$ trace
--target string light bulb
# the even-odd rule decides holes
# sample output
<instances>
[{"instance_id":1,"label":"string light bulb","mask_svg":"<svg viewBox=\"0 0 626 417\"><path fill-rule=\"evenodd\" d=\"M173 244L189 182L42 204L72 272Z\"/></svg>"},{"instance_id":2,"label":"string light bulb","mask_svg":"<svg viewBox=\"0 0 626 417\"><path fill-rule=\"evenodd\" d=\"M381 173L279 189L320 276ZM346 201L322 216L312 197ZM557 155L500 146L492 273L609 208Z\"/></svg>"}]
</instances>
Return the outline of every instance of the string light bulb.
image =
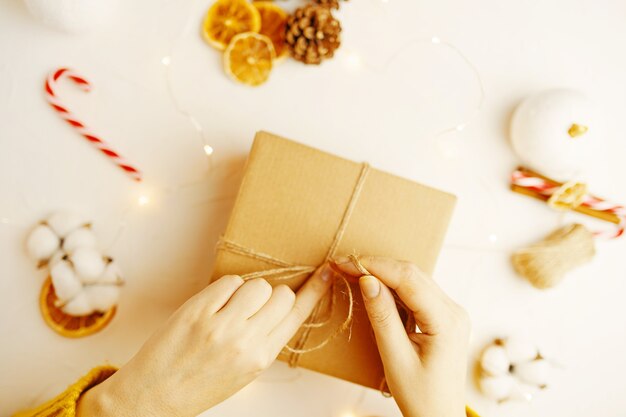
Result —
<instances>
[{"instance_id":1,"label":"string light bulb","mask_svg":"<svg viewBox=\"0 0 626 417\"><path fill-rule=\"evenodd\" d=\"M137 202L139 206L145 206L149 204L150 202L150 198L146 195L140 195L138 198Z\"/></svg>"},{"instance_id":2,"label":"string light bulb","mask_svg":"<svg viewBox=\"0 0 626 417\"><path fill-rule=\"evenodd\" d=\"M206 144L205 144L203 148L205 153L207 156L211 156L213 154L214 150L210 145Z\"/></svg>"}]
</instances>

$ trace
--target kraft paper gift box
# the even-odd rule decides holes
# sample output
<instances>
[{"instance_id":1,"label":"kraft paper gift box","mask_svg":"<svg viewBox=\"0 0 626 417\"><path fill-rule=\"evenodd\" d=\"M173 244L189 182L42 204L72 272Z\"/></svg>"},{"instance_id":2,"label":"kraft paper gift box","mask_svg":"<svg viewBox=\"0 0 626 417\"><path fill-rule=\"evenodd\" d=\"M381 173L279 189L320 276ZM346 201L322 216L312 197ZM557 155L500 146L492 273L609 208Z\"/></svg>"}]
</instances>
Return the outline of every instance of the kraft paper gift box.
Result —
<instances>
[{"instance_id":1,"label":"kraft paper gift box","mask_svg":"<svg viewBox=\"0 0 626 417\"><path fill-rule=\"evenodd\" d=\"M228 274L245 274L281 270L286 272L264 276L274 285L286 284L295 290L303 284L311 269L321 264L331 255L361 254L386 256L413 262L428 273L432 273L455 203L453 195L315 149L265 132L258 132L248 158L244 176L229 222L217 252L213 279ZM298 355L284 349L279 358L299 366L379 390L384 376L382 365L357 283L351 283L353 302L353 318L350 328L329 340L323 347ZM289 345L304 350L314 348L330 338L345 321L350 304L344 282L337 281L330 296L323 300L317 321L329 319L323 326L316 328L302 328ZM306 340L304 347L295 345ZM331 250L334 241L337 248Z\"/></svg>"}]
</instances>

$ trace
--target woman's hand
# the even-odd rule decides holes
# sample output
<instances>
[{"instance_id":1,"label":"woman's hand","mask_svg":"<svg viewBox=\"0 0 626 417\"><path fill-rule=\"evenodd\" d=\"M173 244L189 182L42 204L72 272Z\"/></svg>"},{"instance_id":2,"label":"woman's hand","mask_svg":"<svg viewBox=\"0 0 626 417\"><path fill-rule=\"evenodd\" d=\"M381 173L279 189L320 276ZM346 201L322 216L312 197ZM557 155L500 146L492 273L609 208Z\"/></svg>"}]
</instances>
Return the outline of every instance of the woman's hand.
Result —
<instances>
[{"instance_id":1,"label":"woman's hand","mask_svg":"<svg viewBox=\"0 0 626 417\"><path fill-rule=\"evenodd\" d=\"M363 276L347 257L334 260L338 269L352 276L361 276L359 281L368 315L372 325L384 367L388 386L404 417L465 417L465 403L464 399L467 354L470 325L467 313L446 295L435 283L413 264L380 257L360 257L360 262L372 275ZM421 333L407 333L401 320L390 289L394 291L413 313Z\"/></svg>"},{"instance_id":2,"label":"woman's hand","mask_svg":"<svg viewBox=\"0 0 626 417\"><path fill-rule=\"evenodd\" d=\"M78 416L195 416L229 397L249 383L270 365L306 319L332 282L333 270L327 264L317 270L314 274L296 294L284 284L273 288L266 280L258 279L245 282L240 276L224 276L190 299L174 313L164 326L149 339L131 361L103 383L89 390L79 401Z\"/></svg>"}]
</instances>

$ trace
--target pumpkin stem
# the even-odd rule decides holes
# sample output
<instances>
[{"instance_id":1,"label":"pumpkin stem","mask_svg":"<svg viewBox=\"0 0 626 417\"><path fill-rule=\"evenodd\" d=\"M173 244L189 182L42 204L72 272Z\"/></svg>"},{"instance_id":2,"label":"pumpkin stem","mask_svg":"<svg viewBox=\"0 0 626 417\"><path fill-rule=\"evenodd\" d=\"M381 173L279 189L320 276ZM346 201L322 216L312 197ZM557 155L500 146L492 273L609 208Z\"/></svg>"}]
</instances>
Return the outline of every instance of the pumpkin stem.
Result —
<instances>
[{"instance_id":1,"label":"pumpkin stem","mask_svg":"<svg viewBox=\"0 0 626 417\"><path fill-rule=\"evenodd\" d=\"M573 138L584 135L588 130L588 126L580 125L575 123L573 124L572 124L568 131L568 134Z\"/></svg>"}]
</instances>

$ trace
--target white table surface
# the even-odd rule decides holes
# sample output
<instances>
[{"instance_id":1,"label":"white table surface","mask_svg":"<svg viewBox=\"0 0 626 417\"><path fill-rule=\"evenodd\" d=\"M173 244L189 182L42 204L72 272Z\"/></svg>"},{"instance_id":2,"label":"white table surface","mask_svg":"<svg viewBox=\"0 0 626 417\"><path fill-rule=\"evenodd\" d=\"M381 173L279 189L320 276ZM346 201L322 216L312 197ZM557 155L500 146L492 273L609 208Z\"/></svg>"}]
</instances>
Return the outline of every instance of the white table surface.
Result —
<instances>
[{"instance_id":1,"label":"white table surface","mask_svg":"<svg viewBox=\"0 0 626 417\"><path fill-rule=\"evenodd\" d=\"M523 97L546 88L567 87L583 91L595 100L602 118L604 150L589 166L591 188L618 201L626 202L625 126L626 102L626 2L619 0L498 1L351 0L342 7L343 45L335 59L315 68L288 61L277 67L268 83L257 90L234 84L222 73L220 55L199 38L199 22L210 1L137 0L121 4L108 29L89 35L69 35L51 30L32 18L21 0L0 2L0 338L0 408L3 415L49 398L92 366L106 361L122 365L178 305L206 284L213 258L213 247L228 218L246 154L256 130L269 130L354 160L368 160L376 167L456 193L460 199L438 266L436 280L470 312L473 322L471 358L494 336L518 335L537 342L558 365L552 386L532 402L497 405L481 397L470 380L467 401L485 416L623 416L626 409L626 302L626 270L624 263L626 240L599 244L596 260L572 273L554 291L537 291L513 273L508 259L512 250L541 238L565 219L538 203L507 190L507 176L518 162L508 143L507 129L510 112ZM96 234L124 269L127 280L117 317L108 328L94 336L78 340L63 339L49 330L40 318L36 297L46 273L37 270L24 252L24 239L30 228L50 211L69 208L80 211L94 221ZM290 369L279 362L249 387L205 415L227 417L253 414L260 416L340 417L352 409L359 416L400 416L393 402L376 392L307 371ZM44 76L58 66L72 66L95 83L94 92L85 95L68 84L63 87L62 97L92 127L145 172L145 184L137 186L86 144L48 108L41 93ZM168 79L179 108L194 115L215 151L209 165L191 121L177 110L168 89ZM473 117L481 94L474 74L451 46L430 43L433 35L455 46L475 65L484 84L485 102ZM146 194L151 203L139 208L137 197ZM465 130L436 133L465 122ZM168 68L161 61L166 55L172 58Z\"/></svg>"}]
</instances>

